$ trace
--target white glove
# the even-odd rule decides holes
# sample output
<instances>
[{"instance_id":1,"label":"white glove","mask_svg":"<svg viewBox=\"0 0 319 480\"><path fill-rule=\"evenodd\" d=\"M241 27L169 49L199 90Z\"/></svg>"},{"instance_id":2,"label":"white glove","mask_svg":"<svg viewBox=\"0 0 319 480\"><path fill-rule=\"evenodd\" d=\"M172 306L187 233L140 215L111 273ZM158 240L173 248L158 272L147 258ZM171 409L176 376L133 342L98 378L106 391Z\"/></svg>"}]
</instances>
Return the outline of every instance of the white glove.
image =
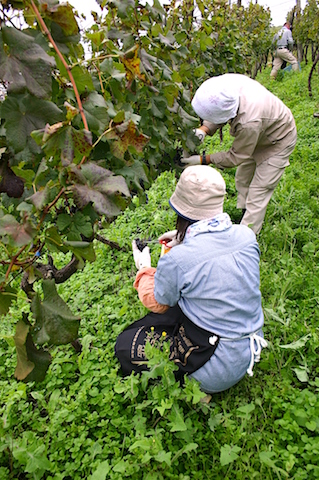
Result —
<instances>
[{"instance_id":1,"label":"white glove","mask_svg":"<svg viewBox=\"0 0 319 480\"><path fill-rule=\"evenodd\" d=\"M166 242L167 247L171 248L181 243L180 242L176 237L177 235L177 230L172 230L174 231L170 231L166 232L163 234L158 238L159 242L164 241Z\"/></svg>"},{"instance_id":2,"label":"white glove","mask_svg":"<svg viewBox=\"0 0 319 480\"><path fill-rule=\"evenodd\" d=\"M203 130L199 128L195 129L193 131L195 135L196 136L198 137L201 143L203 142L206 135L206 132Z\"/></svg>"},{"instance_id":3,"label":"white glove","mask_svg":"<svg viewBox=\"0 0 319 480\"><path fill-rule=\"evenodd\" d=\"M201 160L201 156L199 155L193 155L187 158L181 158L180 162L186 165L186 166L193 165L201 165L202 161Z\"/></svg>"},{"instance_id":4,"label":"white glove","mask_svg":"<svg viewBox=\"0 0 319 480\"><path fill-rule=\"evenodd\" d=\"M148 246L144 247L143 251L140 251L137 246L135 240L132 242L133 256L137 269L140 270L146 267L151 267L151 260L150 251Z\"/></svg>"}]
</instances>

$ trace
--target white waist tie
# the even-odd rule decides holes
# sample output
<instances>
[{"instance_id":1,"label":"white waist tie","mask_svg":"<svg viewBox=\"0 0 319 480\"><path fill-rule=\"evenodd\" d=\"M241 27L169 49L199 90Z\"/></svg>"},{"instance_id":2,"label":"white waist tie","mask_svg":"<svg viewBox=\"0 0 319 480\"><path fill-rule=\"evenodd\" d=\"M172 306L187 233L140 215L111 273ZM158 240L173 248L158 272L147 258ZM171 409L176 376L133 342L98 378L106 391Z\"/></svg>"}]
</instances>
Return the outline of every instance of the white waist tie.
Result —
<instances>
[{"instance_id":1,"label":"white waist tie","mask_svg":"<svg viewBox=\"0 0 319 480\"><path fill-rule=\"evenodd\" d=\"M253 367L255 362L259 362L260 360L260 356L261 350L262 348L266 348L268 345L267 341L262 337L258 335L254 333L249 336L251 338L250 339L251 360L247 371L248 376L253 376ZM255 347L256 344L256 349Z\"/></svg>"},{"instance_id":2,"label":"white waist tie","mask_svg":"<svg viewBox=\"0 0 319 480\"><path fill-rule=\"evenodd\" d=\"M264 338L257 334L261 330L257 330L259 331L253 333L232 339L231 338L221 337L219 341L224 341L228 342L237 341L249 338L250 340L250 344L251 358L249 366L246 372L249 376L253 376L253 369L254 363L260 362L260 355L262 348L266 348L268 346L268 342Z\"/></svg>"}]
</instances>

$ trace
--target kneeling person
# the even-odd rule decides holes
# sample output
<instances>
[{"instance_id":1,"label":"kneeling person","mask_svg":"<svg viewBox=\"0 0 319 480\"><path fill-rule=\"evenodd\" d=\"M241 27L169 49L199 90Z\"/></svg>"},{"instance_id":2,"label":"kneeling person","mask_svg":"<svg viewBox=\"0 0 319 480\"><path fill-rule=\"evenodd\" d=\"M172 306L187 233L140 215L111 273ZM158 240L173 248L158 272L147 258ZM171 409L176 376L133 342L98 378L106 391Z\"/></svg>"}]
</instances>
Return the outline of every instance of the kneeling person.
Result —
<instances>
[{"instance_id":1,"label":"kneeling person","mask_svg":"<svg viewBox=\"0 0 319 480\"><path fill-rule=\"evenodd\" d=\"M239 382L247 373L252 376L254 362L259 361L261 349L267 344L262 335L263 317L259 284L259 249L254 232L245 225L233 225L228 214L223 212L223 204L226 187L221 174L210 166L190 166L183 171L169 203L177 215L176 229L161 236L159 240L166 240L171 248L169 252L160 258L156 269L151 267L151 260L148 246L140 252L133 241L133 254L138 271L134 285L142 302L152 312L123 331L117 339L115 350L124 374L147 369L144 347L149 338L159 336L165 331L170 342L170 357L179 368L178 373L181 379L185 374L198 380L204 392L213 393L225 390Z\"/></svg>"}]
</instances>

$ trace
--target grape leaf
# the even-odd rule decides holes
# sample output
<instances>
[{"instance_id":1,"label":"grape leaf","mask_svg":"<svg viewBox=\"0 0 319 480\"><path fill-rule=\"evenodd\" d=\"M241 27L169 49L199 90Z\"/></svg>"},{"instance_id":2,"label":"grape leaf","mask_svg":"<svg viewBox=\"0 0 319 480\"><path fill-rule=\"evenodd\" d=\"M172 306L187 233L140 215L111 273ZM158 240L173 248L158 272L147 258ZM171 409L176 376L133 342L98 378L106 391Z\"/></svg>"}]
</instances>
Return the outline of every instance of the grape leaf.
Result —
<instances>
[{"instance_id":1,"label":"grape leaf","mask_svg":"<svg viewBox=\"0 0 319 480\"><path fill-rule=\"evenodd\" d=\"M9 286L5 286L4 289L0 289L0 315L6 315L8 311L11 304L13 300L16 296L16 290L12 288Z\"/></svg>"},{"instance_id":2,"label":"grape leaf","mask_svg":"<svg viewBox=\"0 0 319 480\"><path fill-rule=\"evenodd\" d=\"M83 106L85 113L90 129L100 135L104 132L110 121L110 117L108 111L109 108L103 96L95 92L91 92L88 96L83 103Z\"/></svg>"},{"instance_id":3,"label":"grape leaf","mask_svg":"<svg viewBox=\"0 0 319 480\"><path fill-rule=\"evenodd\" d=\"M78 25L74 16L73 9L71 5L67 3L60 4L50 5L48 1L42 4L42 9L44 9L47 16L54 22L61 27L63 33L67 36L73 36L79 34L79 29Z\"/></svg>"},{"instance_id":4,"label":"grape leaf","mask_svg":"<svg viewBox=\"0 0 319 480\"><path fill-rule=\"evenodd\" d=\"M67 344L77 339L80 318L73 315L71 311L67 305L57 292L54 280L44 280L42 285L44 297L42 302L38 293L34 298L31 305L32 312L36 320L33 337L37 344L47 343L56 345Z\"/></svg>"},{"instance_id":5,"label":"grape leaf","mask_svg":"<svg viewBox=\"0 0 319 480\"><path fill-rule=\"evenodd\" d=\"M18 93L26 90L37 97L44 98L49 98L51 91L51 69L56 65L53 57L48 55L35 41L33 37L12 27L2 26L2 31L0 34L0 78L6 82L8 93Z\"/></svg>"},{"instance_id":6,"label":"grape leaf","mask_svg":"<svg viewBox=\"0 0 319 480\"><path fill-rule=\"evenodd\" d=\"M30 331L30 326L26 324L22 319L17 324L14 338L17 354L17 364L14 375L19 380L24 380L25 382L32 381L42 381L51 362L51 355L42 349L37 349L33 341Z\"/></svg>"},{"instance_id":7,"label":"grape leaf","mask_svg":"<svg viewBox=\"0 0 319 480\"><path fill-rule=\"evenodd\" d=\"M40 144L48 156L56 156L60 155L62 164L63 166L67 166L73 162L78 163L82 160L83 156L88 156L92 147L92 133L84 129L79 131L70 125L66 125L61 122L55 125L51 125L47 124L43 129L32 132L32 136L37 143Z\"/></svg>"},{"instance_id":8,"label":"grape leaf","mask_svg":"<svg viewBox=\"0 0 319 480\"><path fill-rule=\"evenodd\" d=\"M34 369L35 365L33 362L28 359L26 348L26 339L29 332L30 327L21 320L16 324L16 332L14 336L15 346L16 344L17 360L17 366L15 370L15 377L19 380L23 379Z\"/></svg>"},{"instance_id":9,"label":"grape leaf","mask_svg":"<svg viewBox=\"0 0 319 480\"><path fill-rule=\"evenodd\" d=\"M35 231L29 222L26 219L23 223L19 223L12 215L7 214L0 218L0 237L2 237L4 243L20 247L26 245L32 241Z\"/></svg>"},{"instance_id":10,"label":"grape leaf","mask_svg":"<svg viewBox=\"0 0 319 480\"><path fill-rule=\"evenodd\" d=\"M63 113L54 103L34 97L28 94L23 95L12 95L7 97L0 107L0 116L6 120L5 124L7 139L9 143L13 148L15 152L21 151L25 148L28 138L32 131L42 128L49 122L57 122L62 119Z\"/></svg>"},{"instance_id":11,"label":"grape leaf","mask_svg":"<svg viewBox=\"0 0 319 480\"><path fill-rule=\"evenodd\" d=\"M91 201L94 207L98 213L110 216L117 215L120 211L116 199L116 194L122 194L128 198L130 195L127 185L123 177L114 175L109 171L95 164L87 162L79 170L73 163L69 167L70 171L74 179L74 184L72 188L74 195L74 199L77 206L81 209Z\"/></svg>"},{"instance_id":12,"label":"grape leaf","mask_svg":"<svg viewBox=\"0 0 319 480\"><path fill-rule=\"evenodd\" d=\"M121 61L125 67L127 79L130 81L135 77L137 77L141 79L141 80L145 80L145 75L141 73L140 68L140 63L141 61L138 55L138 49L139 49L138 45L136 45L128 52L126 52L124 56L120 58Z\"/></svg>"},{"instance_id":13,"label":"grape leaf","mask_svg":"<svg viewBox=\"0 0 319 480\"><path fill-rule=\"evenodd\" d=\"M142 162L136 161L131 165L129 166L125 166L117 171L115 172L121 175L125 178L127 183L131 184L139 189L141 189L141 181L145 183L149 183L149 180L146 173L146 167Z\"/></svg>"},{"instance_id":14,"label":"grape leaf","mask_svg":"<svg viewBox=\"0 0 319 480\"><path fill-rule=\"evenodd\" d=\"M130 122L122 124L115 129L105 135L104 139L110 139L115 141L110 144L113 155L120 159L123 159L125 153L128 149L131 146L135 148L137 152L142 152L144 147L150 139L145 135L139 133L136 126L132 120Z\"/></svg>"}]
</instances>

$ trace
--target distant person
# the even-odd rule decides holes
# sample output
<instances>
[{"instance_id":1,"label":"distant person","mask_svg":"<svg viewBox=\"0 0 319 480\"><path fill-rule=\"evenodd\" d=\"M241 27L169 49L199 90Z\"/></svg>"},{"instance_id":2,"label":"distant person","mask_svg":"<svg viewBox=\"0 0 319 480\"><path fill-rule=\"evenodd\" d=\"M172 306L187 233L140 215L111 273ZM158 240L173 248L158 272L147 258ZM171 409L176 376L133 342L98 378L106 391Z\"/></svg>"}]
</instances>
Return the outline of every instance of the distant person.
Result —
<instances>
[{"instance_id":1,"label":"distant person","mask_svg":"<svg viewBox=\"0 0 319 480\"><path fill-rule=\"evenodd\" d=\"M277 74L281 67L284 62L290 63L294 71L298 71L299 67L298 62L294 55L291 53L293 46L294 42L291 31L291 24L288 22L286 22L279 32L275 34L273 40L273 44L275 47L275 53L274 57L273 66L270 76L272 79L276 79Z\"/></svg>"}]
</instances>

